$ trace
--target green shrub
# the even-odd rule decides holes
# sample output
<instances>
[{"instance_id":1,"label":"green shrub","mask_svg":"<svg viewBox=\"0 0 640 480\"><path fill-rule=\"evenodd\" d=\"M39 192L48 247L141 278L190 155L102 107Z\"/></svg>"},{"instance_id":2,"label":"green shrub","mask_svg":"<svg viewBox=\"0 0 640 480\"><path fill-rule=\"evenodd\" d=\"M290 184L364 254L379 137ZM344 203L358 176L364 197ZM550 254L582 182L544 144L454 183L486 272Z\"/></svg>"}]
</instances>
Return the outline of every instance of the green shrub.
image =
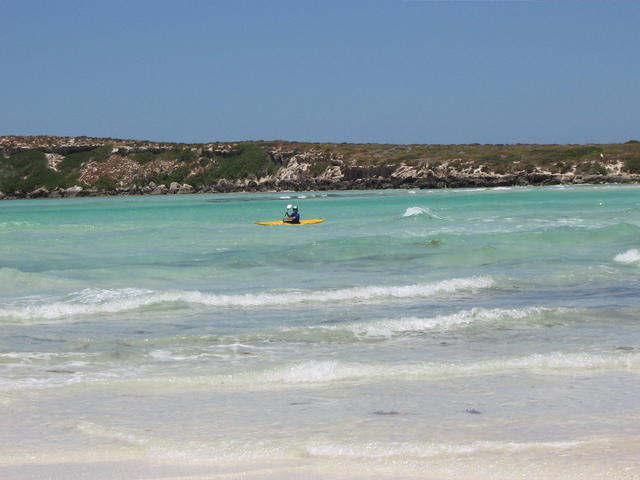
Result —
<instances>
[{"instance_id":1,"label":"green shrub","mask_svg":"<svg viewBox=\"0 0 640 480\"><path fill-rule=\"evenodd\" d=\"M421 154L417 152L407 152L397 155L391 159L391 161L396 162L405 162L418 159L421 157Z\"/></svg>"},{"instance_id":2,"label":"green shrub","mask_svg":"<svg viewBox=\"0 0 640 480\"><path fill-rule=\"evenodd\" d=\"M95 182L93 186L98 190L111 191L116 189L117 185L115 181L107 176L103 175Z\"/></svg>"},{"instance_id":3,"label":"green shrub","mask_svg":"<svg viewBox=\"0 0 640 480\"><path fill-rule=\"evenodd\" d=\"M593 175L606 175L607 171L605 167L601 164L597 162L585 162L578 165L576 169L576 173L582 174Z\"/></svg>"},{"instance_id":4,"label":"green shrub","mask_svg":"<svg viewBox=\"0 0 640 480\"><path fill-rule=\"evenodd\" d=\"M47 161L44 153L38 150L27 150L13 155L6 159L0 159L0 191L7 192L19 191L24 192L29 192L41 187L44 187L50 190L57 187L66 187L67 183L63 175L51 169L47 168Z\"/></svg>"},{"instance_id":5,"label":"green shrub","mask_svg":"<svg viewBox=\"0 0 640 480\"><path fill-rule=\"evenodd\" d=\"M574 160L584 159L596 153L601 153L602 151L601 147L591 146L581 146L561 147L554 146L550 147L536 148L530 151L528 156L531 161L539 165L548 165L562 161L569 160Z\"/></svg>"},{"instance_id":6,"label":"green shrub","mask_svg":"<svg viewBox=\"0 0 640 480\"><path fill-rule=\"evenodd\" d=\"M136 162L141 165L143 165L157 158L158 158L159 155L151 152L141 152L130 155L130 158L134 160Z\"/></svg>"},{"instance_id":7,"label":"green shrub","mask_svg":"<svg viewBox=\"0 0 640 480\"><path fill-rule=\"evenodd\" d=\"M244 179L252 175L259 177L273 174L277 171L278 166L260 146L252 142L247 142L239 145L237 152L233 155L227 156L214 157L212 164L207 170L192 178L191 182L197 185L216 183L220 179L235 180Z\"/></svg>"},{"instance_id":8,"label":"green shrub","mask_svg":"<svg viewBox=\"0 0 640 480\"><path fill-rule=\"evenodd\" d=\"M180 162L188 163L194 161L197 157L196 153L190 149L186 148L175 148L168 152L161 154L162 158L164 158Z\"/></svg>"},{"instance_id":9,"label":"green shrub","mask_svg":"<svg viewBox=\"0 0 640 480\"><path fill-rule=\"evenodd\" d=\"M602 153L602 148L594 146L580 146L576 147L568 148L564 153L564 158L580 158L596 153Z\"/></svg>"},{"instance_id":10,"label":"green shrub","mask_svg":"<svg viewBox=\"0 0 640 480\"><path fill-rule=\"evenodd\" d=\"M189 173L189 168L185 167L180 167L168 172L157 174L151 177L148 181L152 181L158 185L163 184L168 185L173 182L184 183Z\"/></svg>"},{"instance_id":11,"label":"green shrub","mask_svg":"<svg viewBox=\"0 0 640 480\"><path fill-rule=\"evenodd\" d=\"M640 156L636 156L628 158L625 161L625 167L628 172L634 174L640 174Z\"/></svg>"},{"instance_id":12,"label":"green shrub","mask_svg":"<svg viewBox=\"0 0 640 480\"><path fill-rule=\"evenodd\" d=\"M82 164L90 161L101 162L105 161L111 153L112 147L108 145L102 147L98 147L91 150L73 153L66 156L58 165L59 170L66 176L76 172L80 168Z\"/></svg>"},{"instance_id":13,"label":"green shrub","mask_svg":"<svg viewBox=\"0 0 640 480\"><path fill-rule=\"evenodd\" d=\"M160 153L146 152L141 152L133 154L129 157L141 165L146 164L156 159L160 158L173 161L185 163L191 163L197 159L197 154L190 149L176 147L169 151Z\"/></svg>"},{"instance_id":14,"label":"green shrub","mask_svg":"<svg viewBox=\"0 0 640 480\"><path fill-rule=\"evenodd\" d=\"M326 170L331 164L330 162L321 160L321 161L314 162L311 166L310 171L310 172L313 177L317 177L323 174Z\"/></svg>"}]
</instances>

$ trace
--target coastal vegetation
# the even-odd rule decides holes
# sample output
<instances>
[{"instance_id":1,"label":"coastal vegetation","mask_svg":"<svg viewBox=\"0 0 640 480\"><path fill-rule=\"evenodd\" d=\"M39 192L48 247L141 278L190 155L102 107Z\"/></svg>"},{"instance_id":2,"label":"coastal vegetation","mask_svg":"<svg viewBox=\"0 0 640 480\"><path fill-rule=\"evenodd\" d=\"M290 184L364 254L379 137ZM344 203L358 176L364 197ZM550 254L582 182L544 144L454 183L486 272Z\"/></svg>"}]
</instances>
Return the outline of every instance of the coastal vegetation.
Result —
<instances>
[{"instance_id":1,"label":"coastal vegetation","mask_svg":"<svg viewBox=\"0 0 640 480\"><path fill-rule=\"evenodd\" d=\"M68 182L60 172L51 171L47 166L47 161L43 152L39 150L26 150L1 159L0 162L0 191L7 192L19 191L20 192L32 191L39 187L52 188L59 186L66 187Z\"/></svg>"},{"instance_id":2,"label":"coastal vegetation","mask_svg":"<svg viewBox=\"0 0 640 480\"><path fill-rule=\"evenodd\" d=\"M248 178L256 178L274 174L277 170L278 166L268 154L267 151L258 144L253 142L242 142L231 154L221 155L214 155L210 160L204 159L204 170L193 177L193 182L197 185L214 183L222 179L225 179L233 181Z\"/></svg>"},{"instance_id":3,"label":"coastal vegetation","mask_svg":"<svg viewBox=\"0 0 640 480\"><path fill-rule=\"evenodd\" d=\"M59 163L58 170L70 179L74 179L74 176L83 164L91 161L96 162L103 162L107 160L111 152L111 147L108 145L104 146L98 147L92 149L69 154Z\"/></svg>"},{"instance_id":4,"label":"coastal vegetation","mask_svg":"<svg viewBox=\"0 0 640 480\"><path fill-rule=\"evenodd\" d=\"M634 174L640 174L640 154L638 154L638 155L627 157L625 161L625 166L628 172Z\"/></svg>"}]
</instances>

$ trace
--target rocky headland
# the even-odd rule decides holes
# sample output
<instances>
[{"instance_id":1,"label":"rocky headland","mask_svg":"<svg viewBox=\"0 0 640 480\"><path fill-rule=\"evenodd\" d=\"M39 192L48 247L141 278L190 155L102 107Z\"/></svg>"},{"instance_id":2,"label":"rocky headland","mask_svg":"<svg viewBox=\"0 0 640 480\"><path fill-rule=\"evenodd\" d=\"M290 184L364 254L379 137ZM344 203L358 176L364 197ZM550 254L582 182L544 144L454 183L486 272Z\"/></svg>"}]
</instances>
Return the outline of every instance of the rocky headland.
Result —
<instances>
[{"instance_id":1,"label":"rocky headland","mask_svg":"<svg viewBox=\"0 0 640 480\"><path fill-rule=\"evenodd\" d=\"M516 144L494 145L467 144L463 145L409 145L310 143L274 141L186 144L103 138L32 136L0 136L0 199L121 195L154 195L195 193L406 188L410 189L599 183L640 183L640 142L634 140L621 144L561 145L532 145Z\"/></svg>"}]
</instances>

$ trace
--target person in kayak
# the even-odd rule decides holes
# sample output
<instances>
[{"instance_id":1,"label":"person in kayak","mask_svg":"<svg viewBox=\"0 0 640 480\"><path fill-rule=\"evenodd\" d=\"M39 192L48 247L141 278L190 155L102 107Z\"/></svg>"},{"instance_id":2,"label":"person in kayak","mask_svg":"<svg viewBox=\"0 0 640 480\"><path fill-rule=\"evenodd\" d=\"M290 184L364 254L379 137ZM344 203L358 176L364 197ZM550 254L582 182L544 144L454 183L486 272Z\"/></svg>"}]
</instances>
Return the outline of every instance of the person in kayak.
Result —
<instances>
[{"instance_id":1,"label":"person in kayak","mask_svg":"<svg viewBox=\"0 0 640 480\"><path fill-rule=\"evenodd\" d=\"M285 218L284 216L283 221L288 223L299 224L300 222L300 216L298 212L298 207L294 205L292 208L292 213L290 214L288 208L285 214Z\"/></svg>"}]
</instances>

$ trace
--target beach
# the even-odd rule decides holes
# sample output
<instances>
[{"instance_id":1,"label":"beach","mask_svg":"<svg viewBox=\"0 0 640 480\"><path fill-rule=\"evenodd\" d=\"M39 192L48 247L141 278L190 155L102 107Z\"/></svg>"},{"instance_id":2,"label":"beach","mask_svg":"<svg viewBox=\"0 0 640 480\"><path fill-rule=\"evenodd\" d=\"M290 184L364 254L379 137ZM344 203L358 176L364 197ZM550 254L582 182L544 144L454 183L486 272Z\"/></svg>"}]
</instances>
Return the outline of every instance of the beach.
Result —
<instances>
[{"instance_id":1,"label":"beach","mask_svg":"<svg viewBox=\"0 0 640 480\"><path fill-rule=\"evenodd\" d=\"M15 200L0 203L0 478L8 480L85 478L90 479L423 479L427 480L640 479L640 185L556 185L540 187L285 192ZM258 226L254 222L280 219L288 203L298 205L303 219L324 218L324 223L300 226Z\"/></svg>"}]
</instances>

